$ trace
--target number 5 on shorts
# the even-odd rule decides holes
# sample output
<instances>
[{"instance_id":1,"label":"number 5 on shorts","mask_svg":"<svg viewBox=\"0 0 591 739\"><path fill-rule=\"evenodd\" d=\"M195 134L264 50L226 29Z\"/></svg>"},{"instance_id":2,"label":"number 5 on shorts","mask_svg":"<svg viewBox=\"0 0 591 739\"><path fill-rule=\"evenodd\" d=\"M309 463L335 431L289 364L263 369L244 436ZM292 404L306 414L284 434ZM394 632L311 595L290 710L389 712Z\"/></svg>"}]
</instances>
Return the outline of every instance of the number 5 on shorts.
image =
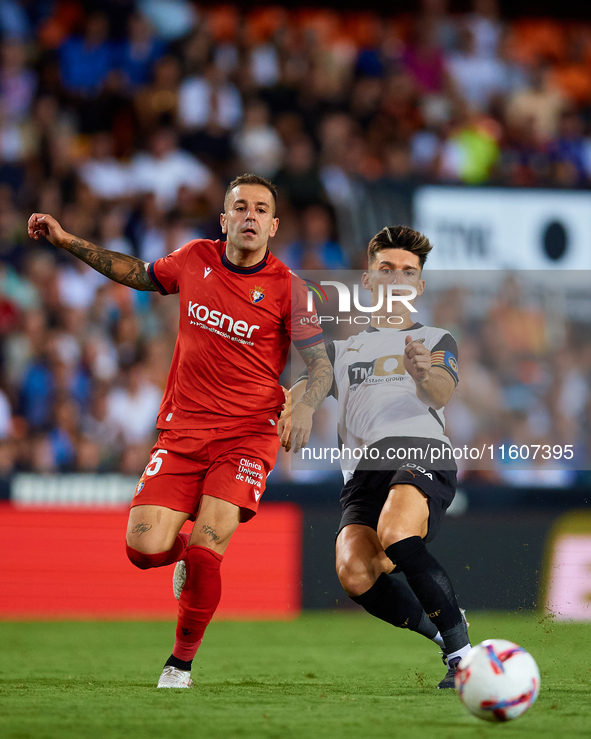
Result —
<instances>
[{"instance_id":1,"label":"number 5 on shorts","mask_svg":"<svg viewBox=\"0 0 591 739\"><path fill-rule=\"evenodd\" d=\"M167 450L157 449L153 454L150 461L145 469L144 474L150 476L157 474L161 467L163 460L159 455L162 454L167 454Z\"/></svg>"}]
</instances>

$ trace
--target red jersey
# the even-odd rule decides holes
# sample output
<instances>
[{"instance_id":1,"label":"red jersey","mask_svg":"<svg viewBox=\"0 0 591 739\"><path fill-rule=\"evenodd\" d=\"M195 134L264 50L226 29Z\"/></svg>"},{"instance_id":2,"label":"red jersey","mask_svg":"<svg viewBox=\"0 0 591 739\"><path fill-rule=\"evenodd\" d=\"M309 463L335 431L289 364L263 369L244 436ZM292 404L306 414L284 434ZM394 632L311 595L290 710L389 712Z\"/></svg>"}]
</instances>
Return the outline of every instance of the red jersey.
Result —
<instances>
[{"instance_id":1,"label":"red jersey","mask_svg":"<svg viewBox=\"0 0 591 739\"><path fill-rule=\"evenodd\" d=\"M148 273L154 285L162 295L180 292L180 315L178 336L157 423L158 429L207 429L242 424L245 420L276 419L285 398L279 384L279 377L285 366L291 340L298 349L322 343L322 333L317 323L298 320L306 313L308 288L286 266L267 250L262 261L251 267L243 268L230 263L225 254L225 241L195 240L148 265ZM293 279L298 280L292 306Z\"/></svg>"}]
</instances>

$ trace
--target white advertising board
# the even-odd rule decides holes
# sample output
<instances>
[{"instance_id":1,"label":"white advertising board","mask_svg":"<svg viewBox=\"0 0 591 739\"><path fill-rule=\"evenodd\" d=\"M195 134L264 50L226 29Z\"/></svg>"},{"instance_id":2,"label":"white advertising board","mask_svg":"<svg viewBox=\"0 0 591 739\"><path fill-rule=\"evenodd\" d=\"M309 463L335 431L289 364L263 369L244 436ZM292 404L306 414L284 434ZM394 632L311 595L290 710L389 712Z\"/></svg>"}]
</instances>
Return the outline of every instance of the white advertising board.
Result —
<instances>
[{"instance_id":1,"label":"white advertising board","mask_svg":"<svg viewBox=\"0 0 591 739\"><path fill-rule=\"evenodd\" d=\"M414 198L414 227L428 236L434 246L427 263L428 269L513 270L541 270L550 269L591 270L591 192L550 190L425 186L417 189Z\"/></svg>"}]
</instances>

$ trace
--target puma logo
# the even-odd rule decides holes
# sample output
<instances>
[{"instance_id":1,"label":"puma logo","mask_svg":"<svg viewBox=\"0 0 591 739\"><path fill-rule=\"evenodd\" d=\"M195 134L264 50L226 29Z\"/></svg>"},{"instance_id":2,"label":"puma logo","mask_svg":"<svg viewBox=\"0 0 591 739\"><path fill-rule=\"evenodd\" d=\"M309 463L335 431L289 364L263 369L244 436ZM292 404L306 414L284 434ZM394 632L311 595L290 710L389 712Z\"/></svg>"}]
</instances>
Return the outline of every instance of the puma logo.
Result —
<instances>
[{"instance_id":1,"label":"puma logo","mask_svg":"<svg viewBox=\"0 0 591 739\"><path fill-rule=\"evenodd\" d=\"M190 629L187 629L183 627L181 627L181 628L183 635L187 636L192 633Z\"/></svg>"},{"instance_id":2,"label":"puma logo","mask_svg":"<svg viewBox=\"0 0 591 739\"><path fill-rule=\"evenodd\" d=\"M362 344L358 347L360 348L352 348L352 347L347 349L348 352L351 351L359 353L361 348L362 348L363 344Z\"/></svg>"}]
</instances>

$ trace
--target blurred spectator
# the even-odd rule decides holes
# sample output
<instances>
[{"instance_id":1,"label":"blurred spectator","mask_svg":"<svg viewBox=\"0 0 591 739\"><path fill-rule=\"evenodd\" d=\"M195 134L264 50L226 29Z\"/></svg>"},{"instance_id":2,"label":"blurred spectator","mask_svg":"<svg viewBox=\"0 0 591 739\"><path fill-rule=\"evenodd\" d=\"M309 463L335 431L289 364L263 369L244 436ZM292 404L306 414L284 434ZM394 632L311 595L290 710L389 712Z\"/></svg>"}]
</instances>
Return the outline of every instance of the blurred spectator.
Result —
<instances>
[{"instance_id":1,"label":"blurred spectator","mask_svg":"<svg viewBox=\"0 0 591 739\"><path fill-rule=\"evenodd\" d=\"M270 119L268 106L262 100L253 100L246 107L244 124L241 130L234 136L234 147L240 159L240 169L272 179L281 166L284 150L283 144L279 135L270 123Z\"/></svg>"},{"instance_id":2,"label":"blurred spectator","mask_svg":"<svg viewBox=\"0 0 591 739\"><path fill-rule=\"evenodd\" d=\"M86 97L98 94L110 71L115 68L117 62L115 50L109 39L109 31L107 15L97 11L90 14L85 23L83 35L72 37L66 40L60 48L60 71L62 84L67 91L78 96Z\"/></svg>"},{"instance_id":3,"label":"blurred spectator","mask_svg":"<svg viewBox=\"0 0 591 739\"><path fill-rule=\"evenodd\" d=\"M435 29L436 39L437 45L445 52L449 52L456 48L458 30L457 25L449 13L449 0L422 0L421 5L421 22L426 23Z\"/></svg>"},{"instance_id":4,"label":"blurred spectator","mask_svg":"<svg viewBox=\"0 0 591 739\"><path fill-rule=\"evenodd\" d=\"M132 363L124 372L124 386L113 389L107 397L107 416L110 422L117 431L124 444L132 444L149 443L154 435L154 431L162 394L161 389L148 382L145 377L145 369L141 363Z\"/></svg>"},{"instance_id":5,"label":"blurred spectator","mask_svg":"<svg viewBox=\"0 0 591 739\"><path fill-rule=\"evenodd\" d=\"M7 40L2 44L0 70L0 95L2 102L2 112L6 118L17 121L22 121L29 116L37 85L37 78L35 73L30 69L26 67L26 50L24 44L16 40Z\"/></svg>"},{"instance_id":6,"label":"blurred spectator","mask_svg":"<svg viewBox=\"0 0 591 739\"><path fill-rule=\"evenodd\" d=\"M186 0L138 0L138 9L150 22L153 28L157 30L159 37L166 41L172 42L185 36L189 33L198 21L198 13L194 5Z\"/></svg>"},{"instance_id":7,"label":"blurred spectator","mask_svg":"<svg viewBox=\"0 0 591 739\"><path fill-rule=\"evenodd\" d=\"M461 30L458 45L458 50L450 54L446 60L446 64L448 72L457 89L467 102L477 109L487 111L492 96L502 91L505 83L505 72L502 62L496 55L479 53L475 32L468 26Z\"/></svg>"},{"instance_id":8,"label":"blurred spectator","mask_svg":"<svg viewBox=\"0 0 591 739\"><path fill-rule=\"evenodd\" d=\"M548 142L556 135L560 114L566 106L566 101L563 95L550 84L551 67L542 60L532 69L530 87L517 91L508 98L506 109L506 119L509 126L521 127L531 122L533 132L538 141Z\"/></svg>"},{"instance_id":9,"label":"blurred spectator","mask_svg":"<svg viewBox=\"0 0 591 739\"><path fill-rule=\"evenodd\" d=\"M413 37L403 54L402 60L404 67L412 77L418 89L425 94L443 93L447 83L444 59L442 51L437 42L437 37L435 28L430 21L420 24L416 23L413 32Z\"/></svg>"},{"instance_id":10,"label":"blurred spectator","mask_svg":"<svg viewBox=\"0 0 591 739\"><path fill-rule=\"evenodd\" d=\"M589 143L583 136L583 126L581 118L576 110L571 109L563 112L560 118L558 136L549 146L550 159L555 171L554 179L558 185L573 187L583 186L588 183L591 172L590 166L591 162L590 158L591 150Z\"/></svg>"},{"instance_id":11,"label":"blurred spectator","mask_svg":"<svg viewBox=\"0 0 591 739\"><path fill-rule=\"evenodd\" d=\"M180 186L185 186L195 193L208 195L211 191L213 176L209 169L194 156L179 148L177 135L173 128L160 128L150 137L149 151L136 154L132 161L132 180L135 191L141 193L154 193L158 205L166 209L170 208L175 204Z\"/></svg>"},{"instance_id":12,"label":"blurred spectator","mask_svg":"<svg viewBox=\"0 0 591 739\"><path fill-rule=\"evenodd\" d=\"M0 440L4 440L11 436L13 431L12 411L9 399L4 390L0 388Z\"/></svg>"},{"instance_id":13,"label":"blurred spectator","mask_svg":"<svg viewBox=\"0 0 591 739\"><path fill-rule=\"evenodd\" d=\"M178 116L180 127L184 134L184 143L189 150L208 159L224 161L230 158L230 135L240 124L242 117L242 100L237 88L228 80L225 72L212 62L207 66L203 75L185 77L179 88Z\"/></svg>"},{"instance_id":14,"label":"blurred spectator","mask_svg":"<svg viewBox=\"0 0 591 739\"><path fill-rule=\"evenodd\" d=\"M61 471L69 471L73 469L76 457L76 444L78 440L78 429L80 418L79 406L71 399L66 398L55 402L54 411L54 421L52 429L48 433L48 439L53 459L53 466Z\"/></svg>"},{"instance_id":15,"label":"blurred spectator","mask_svg":"<svg viewBox=\"0 0 591 739\"><path fill-rule=\"evenodd\" d=\"M171 55L162 57L155 62L153 69L153 80L138 89L134 97L134 105L139 126L142 131L150 134L157 126L173 126L177 123L178 109L179 87L181 76L179 61Z\"/></svg>"},{"instance_id":16,"label":"blurred spectator","mask_svg":"<svg viewBox=\"0 0 591 739\"><path fill-rule=\"evenodd\" d=\"M114 200L118 198L124 198L130 195L131 175L129 166L116 159L113 155L113 138L111 133L107 131L96 132L92 137L91 150L91 156L79 165L78 172L81 179L97 197L107 200Z\"/></svg>"},{"instance_id":17,"label":"blurred spectator","mask_svg":"<svg viewBox=\"0 0 591 739\"><path fill-rule=\"evenodd\" d=\"M444 180L453 181L459 181L470 184L480 184L486 181L490 176L492 169L499 159L500 151L495 135L498 131L491 120L481 118L465 109L458 111L458 116L451 129L451 134L442 146L440 165L440 175Z\"/></svg>"},{"instance_id":18,"label":"blurred spectator","mask_svg":"<svg viewBox=\"0 0 591 739\"><path fill-rule=\"evenodd\" d=\"M324 200L324 192L315 161L315 154L312 141L307 137L302 135L292 142L287 151L285 165L276 175L275 182L278 189L295 208L301 209Z\"/></svg>"},{"instance_id":19,"label":"blurred spectator","mask_svg":"<svg viewBox=\"0 0 591 739\"><path fill-rule=\"evenodd\" d=\"M481 58L493 58L497 55L503 30L503 26L499 16L499 7L498 0L473 0L473 11L466 20L468 26L473 34L474 40L474 49L475 55Z\"/></svg>"},{"instance_id":20,"label":"blurred spectator","mask_svg":"<svg viewBox=\"0 0 591 739\"><path fill-rule=\"evenodd\" d=\"M100 221L100 244L105 248L111 251L126 254L133 254L133 249L131 242L126 238L124 233L126 221L126 211L120 206L114 206L105 212Z\"/></svg>"},{"instance_id":21,"label":"blurred spectator","mask_svg":"<svg viewBox=\"0 0 591 739\"><path fill-rule=\"evenodd\" d=\"M345 269L350 265L335 237L335 226L327 207L319 205L313 205L306 208L302 214L302 238L288 246L282 255L286 263L290 268L311 270L318 269Z\"/></svg>"},{"instance_id":22,"label":"blurred spectator","mask_svg":"<svg viewBox=\"0 0 591 739\"><path fill-rule=\"evenodd\" d=\"M162 40L156 37L149 21L145 15L135 12L130 15L128 22L128 33L121 46L121 68L127 88L131 90L148 83L155 62L164 54L166 47Z\"/></svg>"},{"instance_id":23,"label":"blurred spectator","mask_svg":"<svg viewBox=\"0 0 591 739\"><path fill-rule=\"evenodd\" d=\"M3 37L9 39L27 40L31 33L30 22L22 2L18 2L18 0L0 0L0 31Z\"/></svg>"}]
</instances>

